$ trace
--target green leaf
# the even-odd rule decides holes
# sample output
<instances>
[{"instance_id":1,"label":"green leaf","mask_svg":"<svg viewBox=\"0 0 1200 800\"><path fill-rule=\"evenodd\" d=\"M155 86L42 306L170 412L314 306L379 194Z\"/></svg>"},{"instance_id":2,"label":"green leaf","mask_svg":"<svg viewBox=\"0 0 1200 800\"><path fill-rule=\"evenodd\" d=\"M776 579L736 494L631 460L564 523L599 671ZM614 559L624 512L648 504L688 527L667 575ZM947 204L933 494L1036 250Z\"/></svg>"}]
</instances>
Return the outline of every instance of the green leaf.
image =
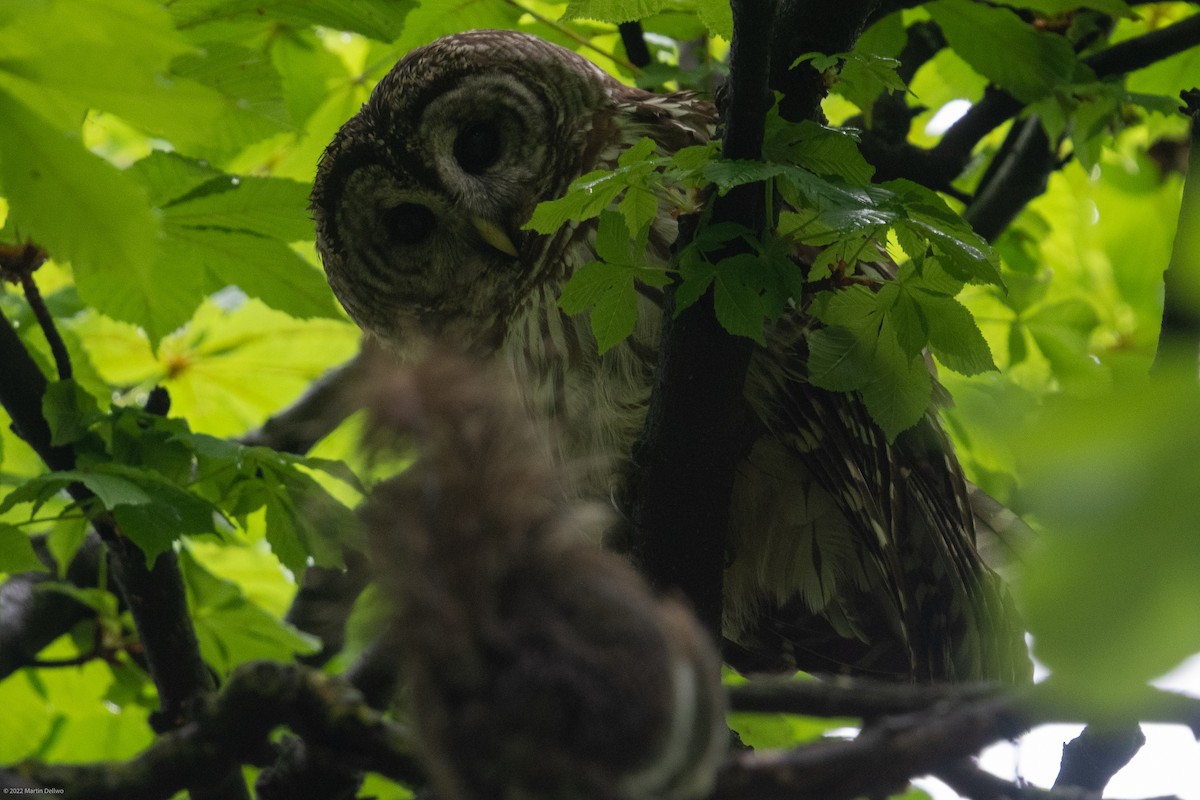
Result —
<instances>
[{"instance_id":1,"label":"green leaf","mask_svg":"<svg viewBox=\"0 0 1200 800\"><path fill-rule=\"evenodd\" d=\"M696 0L696 13L701 21L710 33L721 37L727 41L732 41L733 24L731 4L725 0Z\"/></svg>"},{"instance_id":2,"label":"green leaf","mask_svg":"<svg viewBox=\"0 0 1200 800\"><path fill-rule=\"evenodd\" d=\"M352 4L339 0L281 0L265 4L259 0L177 0L168 5L179 29L189 29L212 23L237 24L258 28L275 21L295 26L321 25L337 30L353 31L380 41L391 42L404 32L404 24L409 12L418 4L413 0L356 0Z\"/></svg>"},{"instance_id":3,"label":"green leaf","mask_svg":"<svg viewBox=\"0 0 1200 800\"><path fill-rule=\"evenodd\" d=\"M198 191L203 186L216 188L222 175L221 171L207 164L176 153L154 151L130 166L125 173L133 178L145 189L148 199L157 208L162 208L170 203Z\"/></svg>"},{"instance_id":4,"label":"green leaf","mask_svg":"<svg viewBox=\"0 0 1200 800\"><path fill-rule=\"evenodd\" d=\"M922 311L928 323L930 349L943 365L961 374L969 376L996 369L989 347L969 310L955 299L916 292Z\"/></svg>"},{"instance_id":5,"label":"green leaf","mask_svg":"<svg viewBox=\"0 0 1200 800\"><path fill-rule=\"evenodd\" d=\"M138 482L129 479L126 475L113 474L107 470L117 470L118 464L99 464L88 470L75 470L56 473L57 477L80 482L96 495L106 509L113 510L120 506L149 504L154 501L151 495L142 488Z\"/></svg>"},{"instance_id":6,"label":"green leaf","mask_svg":"<svg viewBox=\"0 0 1200 800\"><path fill-rule=\"evenodd\" d=\"M732 188L749 183L765 181L789 172L789 165L747 160L727 159L713 159L704 167L703 174L704 178L717 185L720 194L724 195Z\"/></svg>"},{"instance_id":7,"label":"green leaf","mask_svg":"<svg viewBox=\"0 0 1200 800\"><path fill-rule=\"evenodd\" d=\"M714 307L718 321L730 333L750 338L765 347L764 322L769 315L768 305L763 295L763 282L771 277L763 268L762 262L753 254L741 254L722 261L716 265L714 273Z\"/></svg>"},{"instance_id":8,"label":"green leaf","mask_svg":"<svg viewBox=\"0 0 1200 800\"><path fill-rule=\"evenodd\" d=\"M857 725L856 720L833 718L822 718L783 714L737 713L728 714L728 723L745 745L757 749L778 749L793 748L800 744L818 740L824 735L836 729Z\"/></svg>"},{"instance_id":9,"label":"green leaf","mask_svg":"<svg viewBox=\"0 0 1200 800\"><path fill-rule=\"evenodd\" d=\"M907 90L906 82L896 74L901 62L897 59L870 52L860 52L856 44L856 52L849 54L839 72L838 79L830 91L844 97L862 109L867 126L872 124L874 104L881 94Z\"/></svg>"},{"instance_id":10,"label":"green leaf","mask_svg":"<svg viewBox=\"0 0 1200 800\"><path fill-rule=\"evenodd\" d=\"M164 270L169 266L188 274L199 273L205 277L204 285L207 292L213 292L232 284L277 309L299 318L326 317L341 317L323 274L280 241L237 231L177 226L172 223L167 226Z\"/></svg>"},{"instance_id":11,"label":"green leaf","mask_svg":"<svg viewBox=\"0 0 1200 800\"><path fill-rule=\"evenodd\" d=\"M308 214L309 187L300 182L286 179L222 175L196 189L194 193L164 207L165 217L173 224L195 228L217 228L256 234L286 242L304 241L313 238L312 224Z\"/></svg>"},{"instance_id":12,"label":"green leaf","mask_svg":"<svg viewBox=\"0 0 1200 800\"><path fill-rule=\"evenodd\" d=\"M47 548L58 567L58 577L65 578L69 566L87 538L90 528L85 519L77 518L58 519L51 529L46 539Z\"/></svg>"},{"instance_id":13,"label":"green leaf","mask_svg":"<svg viewBox=\"0 0 1200 800\"><path fill-rule=\"evenodd\" d=\"M48 385L42 401L43 414L51 430L51 444L56 446L70 444L83 438L88 432L89 427L104 416L95 398L80 387L72 380L54 382Z\"/></svg>"},{"instance_id":14,"label":"green leaf","mask_svg":"<svg viewBox=\"0 0 1200 800\"><path fill-rule=\"evenodd\" d=\"M112 511L122 533L135 543L145 554L148 567L152 566L157 556L171 548L174 541L184 534L212 533L215 529L214 515L220 511L209 502L161 477L150 469L108 463L95 465L81 480Z\"/></svg>"},{"instance_id":15,"label":"green leaf","mask_svg":"<svg viewBox=\"0 0 1200 800\"><path fill-rule=\"evenodd\" d=\"M1028 503L1047 528L1036 549L1028 555L1025 578L1018 586L1037 655L1051 670L1054 676L1101 709L1124 711L1145 685L1200 649L1200 632L1194 623L1196 607L1200 607L1200 542L1195 524L1200 512L1200 494L1195 491L1195 455L1200 449L1200 401L1193 364L1168 365L1152 379L1137 377L1087 400L1057 398L1048 405L1044 417L1019 440Z\"/></svg>"},{"instance_id":16,"label":"green leaf","mask_svg":"<svg viewBox=\"0 0 1200 800\"><path fill-rule=\"evenodd\" d=\"M1091 333L1099 324L1099 317L1090 303L1081 299L1068 299L1038 307L1035 311L1023 317L1024 326L1050 364L1056 376L1066 380L1078 379L1089 380L1099 366L1091 357L1089 347Z\"/></svg>"},{"instance_id":17,"label":"green leaf","mask_svg":"<svg viewBox=\"0 0 1200 800\"><path fill-rule=\"evenodd\" d=\"M1088 8L1095 9L1114 16L1134 19L1138 16L1124 0L1018 0L1002 3L1015 8L1032 10L1048 16L1058 16L1082 8Z\"/></svg>"},{"instance_id":18,"label":"green leaf","mask_svg":"<svg viewBox=\"0 0 1200 800\"><path fill-rule=\"evenodd\" d=\"M831 129L809 120L794 124L785 122L775 113L768 118L767 137L763 145L764 158L774 161L794 164L819 175L840 177L853 184L863 185L868 184L875 170L863 157L854 139L845 132Z\"/></svg>"},{"instance_id":19,"label":"green leaf","mask_svg":"<svg viewBox=\"0 0 1200 800\"><path fill-rule=\"evenodd\" d=\"M885 308L895 297L875 295L865 288L856 286L837 292L823 292L815 298L812 307L814 315L828 325L809 334L809 378L815 385L835 391L859 391L872 417L891 440L918 421L928 408L932 392L932 381L923 359L906 351L901 345L898 332Z\"/></svg>"},{"instance_id":20,"label":"green leaf","mask_svg":"<svg viewBox=\"0 0 1200 800\"><path fill-rule=\"evenodd\" d=\"M260 51L219 40L203 42L199 52L178 57L172 63L172 72L186 80L206 88L216 96L221 104L219 113L210 120L176 136L177 140L187 143L193 151L220 154L236 152L248 143L255 142L292 127L283 95L282 80L269 58Z\"/></svg>"},{"instance_id":21,"label":"green leaf","mask_svg":"<svg viewBox=\"0 0 1200 800\"><path fill-rule=\"evenodd\" d=\"M599 353L603 354L633 333L637 318L637 295L632 281L624 281L598 299L590 314L592 332L596 339Z\"/></svg>"},{"instance_id":22,"label":"green leaf","mask_svg":"<svg viewBox=\"0 0 1200 800\"><path fill-rule=\"evenodd\" d=\"M675 309L674 313L677 317L682 311L693 305L706 294L715 277L715 266L705 258L697 247L689 246L679 258L679 271L681 280L675 291Z\"/></svg>"},{"instance_id":23,"label":"green leaf","mask_svg":"<svg viewBox=\"0 0 1200 800\"><path fill-rule=\"evenodd\" d=\"M320 649L320 641L315 637L305 634L252 603L235 584L217 577L203 567L186 548L181 550L179 559L197 636L205 663L211 665L222 675L228 675L237 665L256 659L291 661L295 656L312 654Z\"/></svg>"},{"instance_id":24,"label":"green leaf","mask_svg":"<svg viewBox=\"0 0 1200 800\"><path fill-rule=\"evenodd\" d=\"M0 515L22 504L28 503L32 505L30 513L31 518L52 498L62 489L72 482L71 478L63 476L63 473L48 473L29 479L7 493L0 502Z\"/></svg>"},{"instance_id":25,"label":"green leaf","mask_svg":"<svg viewBox=\"0 0 1200 800\"><path fill-rule=\"evenodd\" d=\"M877 347L874 354L874 367L872 377L860 391L869 413L892 442L902 432L916 424L928 410L932 395L932 379L923 358L910 356L901 349L889 321L885 319L880 331Z\"/></svg>"},{"instance_id":26,"label":"green leaf","mask_svg":"<svg viewBox=\"0 0 1200 800\"><path fill-rule=\"evenodd\" d=\"M214 98L201 87L180 85L165 74L171 60L194 49L172 25L169 17L157 4L124 0L55 0L41 3L27 3L0 28L0 51L7 55L0 71L0 85L17 94L26 104L40 108L50 100L73 102L85 107L110 111L157 133L182 130L219 110Z\"/></svg>"},{"instance_id":27,"label":"green leaf","mask_svg":"<svg viewBox=\"0 0 1200 800\"><path fill-rule=\"evenodd\" d=\"M214 513L220 513L212 504L165 479L150 468L138 468L115 463L97 463L86 468L50 473L28 481L10 493L0 505L0 514L21 503L33 503L33 514L53 495L71 483L79 482L93 493L103 508L112 512L122 533L142 549L149 564L161 553L166 551L180 535L210 532L214 531Z\"/></svg>"},{"instance_id":28,"label":"green leaf","mask_svg":"<svg viewBox=\"0 0 1200 800\"><path fill-rule=\"evenodd\" d=\"M1009 10L963 0L937 0L924 6L934 21L938 23L947 41L957 54L977 71L1025 103L1033 102L1050 94L1057 87L1070 82L1076 67L1075 54L1066 38L1038 30Z\"/></svg>"},{"instance_id":29,"label":"green leaf","mask_svg":"<svg viewBox=\"0 0 1200 800\"><path fill-rule=\"evenodd\" d=\"M629 188L618 205L618 211L624 218L629 231L633 232L636 239L648 232L658 213L659 204L657 196L650 190L635 186Z\"/></svg>"},{"instance_id":30,"label":"green leaf","mask_svg":"<svg viewBox=\"0 0 1200 800\"><path fill-rule=\"evenodd\" d=\"M868 343L848 329L836 326L832 326L813 330L808 337L809 353L808 369L810 380L816 385L833 391L852 392L865 384L870 376L870 356Z\"/></svg>"},{"instance_id":31,"label":"green leaf","mask_svg":"<svg viewBox=\"0 0 1200 800\"><path fill-rule=\"evenodd\" d=\"M879 300L881 307L886 309L897 334L897 340L904 352L911 356L916 356L927 346L929 339L929 324L914 292L898 283L886 283L879 291Z\"/></svg>"},{"instance_id":32,"label":"green leaf","mask_svg":"<svg viewBox=\"0 0 1200 800\"><path fill-rule=\"evenodd\" d=\"M605 261L592 261L576 271L567 283L559 300L559 307L568 314L578 314L591 308L590 323L601 354L629 336L635 328L637 319L637 294L634 280L640 278L653 285L664 285L666 274L649 270L638 263L639 256L634 252L627 227L621 214L605 210L601 215L596 238L596 252Z\"/></svg>"},{"instance_id":33,"label":"green leaf","mask_svg":"<svg viewBox=\"0 0 1200 800\"><path fill-rule=\"evenodd\" d=\"M570 221L583 221L599 215L611 205L622 192L629 191L618 208L627 220L629 229L641 235L648 230L658 210L657 188L661 179L654 170L666 160L654 155L657 145L651 138L644 137L618 157L618 169L593 171L573 181L563 198L539 203L530 220L522 227L546 234L553 233Z\"/></svg>"},{"instance_id":34,"label":"green leaf","mask_svg":"<svg viewBox=\"0 0 1200 800\"><path fill-rule=\"evenodd\" d=\"M8 224L46 248L54 258L72 263L80 297L103 313L132 322L141 321L125 307L130 283L140 279L151 280L156 258L158 227L142 190L125 175L83 148L77 134L62 132L0 88L0 178L9 206Z\"/></svg>"},{"instance_id":35,"label":"green leaf","mask_svg":"<svg viewBox=\"0 0 1200 800\"><path fill-rule=\"evenodd\" d=\"M332 496L316 481L297 467L296 459L286 457L266 448L255 447L245 450L245 470L259 473L263 476L255 485L266 508L267 540L279 560L299 578L310 560L318 566L335 567L342 566L342 546L358 536L359 524L353 512Z\"/></svg>"},{"instance_id":36,"label":"green leaf","mask_svg":"<svg viewBox=\"0 0 1200 800\"><path fill-rule=\"evenodd\" d=\"M614 23L628 22L638 20L659 12L667 5L667 0L569 0L567 7L563 14L563 19L588 19Z\"/></svg>"},{"instance_id":37,"label":"green leaf","mask_svg":"<svg viewBox=\"0 0 1200 800\"><path fill-rule=\"evenodd\" d=\"M928 241L944 258L944 267L956 278L970 282L1003 285L998 257L987 243L933 191L907 180L901 179L882 184L885 188L896 192L902 204L905 220L896 224L896 230L905 229L911 233Z\"/></svg>"},{"instance_id":38,"label":"green leaf","mask_svg":"<svg viewBox=\"0 0 1200 800\"><path fill-rule=\"evenodd\" d=\"M49 572L48 568L38 559L28 536L20 528L0 522L0 573L15 573L31 571L42 572Z\"/></svg>"},{"instance_id":39,"label":"green leaf","mask_svg":"<svg viewBox=\"0 0 1200 800\"><path fill-rule=\"evenodd\" d=\"M597 216L615 200L628 186L619 172L598 170L586 174L573 181L566 194L561 198L540 203L535 209L531 219L522 227L544 234L554 233L569 221L583 221Z\"/></svg>"},{"instance_id":40,"label":"green leaf","mask_svg":"<svg viewBox=\"0 0 1200 800\"><path fill-rule=\"evenodd\" d=\"M104 589L79 587L65 582L49 582L39 586L39 591L48 591L64 595L95 611L100 615L110 619L115 619L119 613L120 607L120 602L114 594Z\"/></svg>"}]
</instances>

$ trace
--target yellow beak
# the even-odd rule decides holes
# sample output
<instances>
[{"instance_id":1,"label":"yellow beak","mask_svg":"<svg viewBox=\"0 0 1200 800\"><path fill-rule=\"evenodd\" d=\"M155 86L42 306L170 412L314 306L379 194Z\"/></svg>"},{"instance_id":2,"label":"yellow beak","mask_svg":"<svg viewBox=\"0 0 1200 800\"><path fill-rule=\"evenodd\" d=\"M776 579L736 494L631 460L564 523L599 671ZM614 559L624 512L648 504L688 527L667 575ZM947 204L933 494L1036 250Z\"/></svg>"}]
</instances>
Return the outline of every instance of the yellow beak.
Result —
<instances>
[{"instance_id":1,"label":"yellow beak","mask_svg":"<svg viewBox=\"0 0 1200 800\"><path fill-rule=\"evenodd\" d=\"M510 238L500 226L494 222L478 217L472 217L471 222L484 240L494 248L514 258L518 257L518 252Z\"/></svg>"}]
</instances>

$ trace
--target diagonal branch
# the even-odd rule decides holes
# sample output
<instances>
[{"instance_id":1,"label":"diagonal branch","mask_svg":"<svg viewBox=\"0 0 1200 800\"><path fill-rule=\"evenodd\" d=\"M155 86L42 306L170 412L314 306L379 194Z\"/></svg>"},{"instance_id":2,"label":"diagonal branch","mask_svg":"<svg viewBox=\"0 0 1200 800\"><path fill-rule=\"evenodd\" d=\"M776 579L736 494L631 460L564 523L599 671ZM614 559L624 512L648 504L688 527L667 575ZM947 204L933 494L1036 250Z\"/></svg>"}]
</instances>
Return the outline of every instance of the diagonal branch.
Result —
<instances>
[{"instance_id":1,"label":"diagonal branch","mask_svg":"<svg viewBox=\"0 0 1200 800\"><path fill-rule=\"evenodd\" d=\"M190 715L190 708L213 688L212 679L200 657L196 636L188 611L179 564L172 550L160 555L152 568L147 567L144 553L133 543L122 536L108 516L100 513L91 522L109 550L115 580L131 611L160 699L159 728L171 728L183 723ZM41 403L48 384L6 318L0 313L0 363L4 363L8 378L0 386L0 398L18 433L53 470L71 470L76 463L72 449L53 445L50 429L41 412ZM196 798L245 797L245 787L239 773L209 773L193 793ZM96 499L82 484L72 484L67 490L80 505L87 506Z\"/></svg>"},{"instance_id":2,"label":"diagonal branch","mask_svg":"<svg viewBox=\"0 0 1200 800\"><path fill-rule=\"evenodd\" d=\"M409 784L420 780L421 773L410 757L411 745L406 730L364 705L360 695L339 679L304 667L260 661L237 668L220 694L207 698L192 722L162 736L131 761L73 766L25 762L0 775L0 785L64 790L67 797L86 797L97 800L159 800L206 779L217 768L231 769L242 763L261 764L275 756L269 737L275 727L286 724L310 745L346 767L368 770Z\"/></svg>"}]
</instances>

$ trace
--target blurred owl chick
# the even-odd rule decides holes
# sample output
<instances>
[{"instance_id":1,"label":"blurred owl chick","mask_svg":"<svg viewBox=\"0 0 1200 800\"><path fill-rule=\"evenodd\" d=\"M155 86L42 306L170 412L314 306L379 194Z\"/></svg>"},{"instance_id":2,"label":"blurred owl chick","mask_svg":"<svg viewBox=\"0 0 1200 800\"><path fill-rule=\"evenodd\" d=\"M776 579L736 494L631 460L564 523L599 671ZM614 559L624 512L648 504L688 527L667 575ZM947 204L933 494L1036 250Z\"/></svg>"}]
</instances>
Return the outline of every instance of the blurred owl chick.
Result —
<instances>
[{"instance_id":1,"label":"blurred owl chick","mask_svg":"<svg viewBox=\"0 0 1200 800\"><path fill-rule=\"evenodd\" d=\"M397 625L411 697L411 713L433 788L443 800L518 798L691 798L707 794L727 740L719 659L709 638L679 601L657 598L627 562L592 543L608 521L598 509L563 503L564 491L550 461L546 434L527 415L507 373L442 350L405 369L394 369L373 383L368 445L380 449L409 436L421 454L415 467L377 487L366 512L377 573L386 593L396 601Z\"/></svg>"}]
</instances>

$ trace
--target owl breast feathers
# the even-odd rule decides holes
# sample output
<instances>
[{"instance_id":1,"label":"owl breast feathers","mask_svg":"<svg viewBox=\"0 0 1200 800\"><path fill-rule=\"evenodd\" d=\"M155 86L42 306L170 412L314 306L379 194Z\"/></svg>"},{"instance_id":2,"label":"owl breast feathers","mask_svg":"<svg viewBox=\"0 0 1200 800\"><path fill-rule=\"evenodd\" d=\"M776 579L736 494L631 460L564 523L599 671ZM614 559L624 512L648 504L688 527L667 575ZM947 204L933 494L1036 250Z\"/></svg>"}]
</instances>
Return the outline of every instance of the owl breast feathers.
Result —
<instances>
[{"instance_id":1,"label":"owl breast feathers","mask_svg":"<svg viewBox=\"0 0 1200 800\"><path fill-rule=\"evenodd\" d=\"M526 34L509 31L476 31L447 37L407 54L377 86L365 107L340 130L321 159L312 198L318 245L333 291L360 326L400 351L422 335L449 332L507 360L532 411L556 420L560 460L581 470L579 492L604 499L622 487L630 449L644 422L656 361L663 301L658 290L639 286L637 327L626 341L599 355L587 318L566 316L556 302L572 272L595 258L595 220L542 235L523 229L538 203L564 195L572 180L592 170L615 167L618 156L644 136L653 139L661 155L711 139L717 116L711 103L686 93L659 95L625 86L573 52ZM1019 678L1029 671L1022 638L1005 589L977 553L970 491L932 408L917 426L889 443L856 395L829 393L806 382L806 335L818 323L796 308L781 321L752 359L744 390L758 430L738 467L732 502L723 622L728 657L743 668L791 668L915 679ZM651 228L646 257L667 266L678 224L664 209Z\"/></svg>"}]
</instances>

